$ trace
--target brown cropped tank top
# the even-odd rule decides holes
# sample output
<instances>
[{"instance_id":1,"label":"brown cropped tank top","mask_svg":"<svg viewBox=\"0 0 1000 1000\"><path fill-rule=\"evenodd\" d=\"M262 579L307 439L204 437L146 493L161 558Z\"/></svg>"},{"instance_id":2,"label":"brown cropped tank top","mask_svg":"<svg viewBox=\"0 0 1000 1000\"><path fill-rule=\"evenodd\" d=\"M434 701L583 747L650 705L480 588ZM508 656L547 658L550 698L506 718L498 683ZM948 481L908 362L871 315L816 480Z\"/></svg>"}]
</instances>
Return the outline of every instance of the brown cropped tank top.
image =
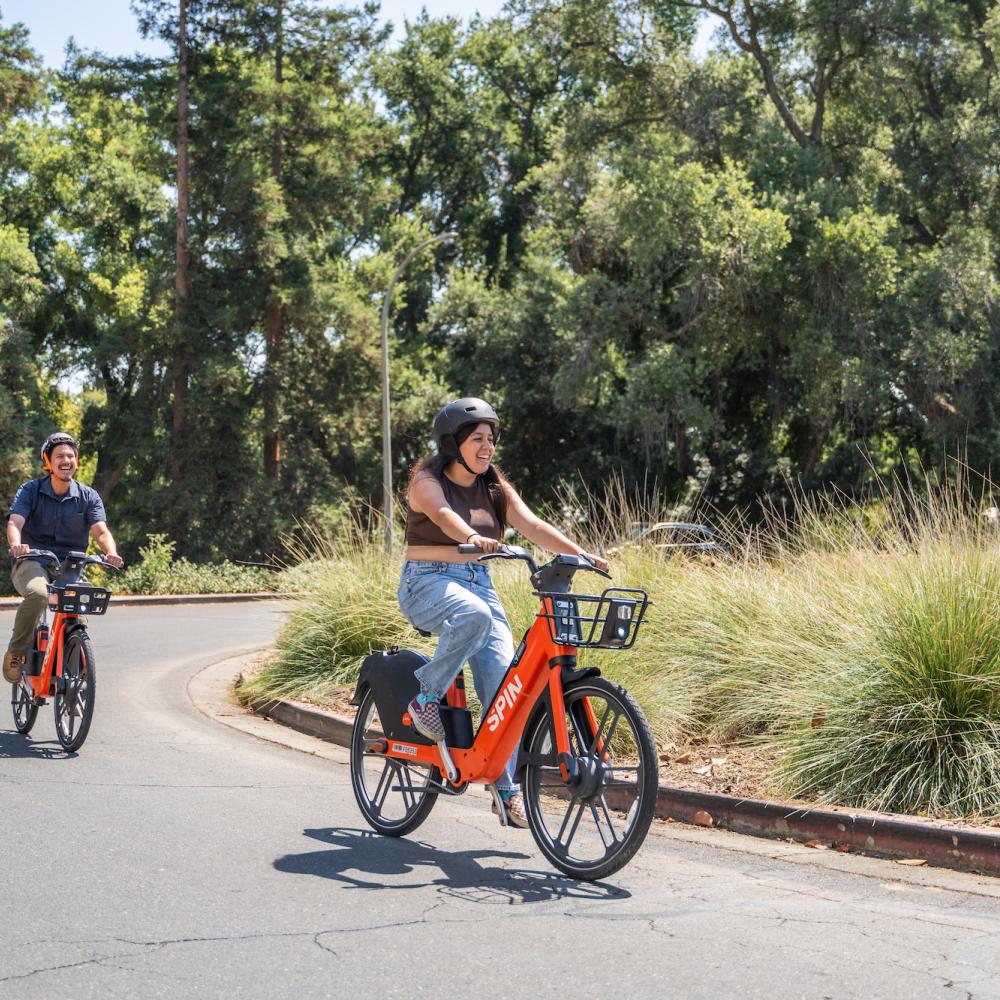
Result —
<instances>
[{"instance_id":1,"label":"brown cropped tank top","mask_svg":"<svg viewBox=\"0 0 1000 1000\"><path fill-rule=\"evenodd\" d=\"M443 475L439 479L446 500L453 511L465 520L475 532L484 536L501 540L503 536L503 527L499 522L483 478L478 476L473 484L464 488ZM456 546L461 543L448 536L425 514L408 508L405 529L405 540L408 545L419 546Z\"/></svg>"}]
</instances>

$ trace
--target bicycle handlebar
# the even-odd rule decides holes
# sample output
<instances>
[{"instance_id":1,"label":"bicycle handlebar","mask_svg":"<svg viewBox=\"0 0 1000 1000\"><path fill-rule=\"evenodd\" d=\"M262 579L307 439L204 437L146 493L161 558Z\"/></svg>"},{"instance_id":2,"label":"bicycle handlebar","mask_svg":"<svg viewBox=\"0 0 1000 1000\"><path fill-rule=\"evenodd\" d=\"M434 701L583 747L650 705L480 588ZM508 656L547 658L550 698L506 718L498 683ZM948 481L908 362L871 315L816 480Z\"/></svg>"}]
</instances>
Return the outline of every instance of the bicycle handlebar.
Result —
<instances>
[{"instance_id":1,"label":"bicycle handlebar","mask_svg":"<svg viewBox=\"0 0 1000 1000\"><path fill-rule=\"evenodd\" d=\"M585 556L579 555L558 554L548 563L539 568L530 553L522 547L502 544L496 552L484 553L477 546L469 544L460 544L457 551L461 554L469 554L480 553L478 561L484 561L495 558L523 560L528 564L533 582L541 590L548 589L547 582L554 586L568 581L577 570L584 570L594 572L608 579L612 579L611 574L593 565Z\"/></svg>"},{"instance_id":2,"label":"bicycle handlebar","mask_svg":"<svg viewBox=\"0 0 1000 1000\"><path fill-rule=\"evenodd\" d=\"M537 572L537 566L531 554L525 549L519 546L501 544L497 552L483 552L478 546L470 544L460 544L457 551L461 554L479 554L478 562L496 558L509 559L518 559L527 562L532 573Z\"/></svg>"},{"instance_id":3,"label":"bicycle handlebar","mask_svg":"<svg viewBox=\"0 0 1000 1000\"><path fill-rule=\"evenodd\" d=\"M29 548L28 552L20 556L14 556L9 548L8 553L16 563L32 558L41 559L55 564L57 570L61 569L63 561L50 550ZM81 560L81 565L100 565L108 569L118 569L105 560L104 556L89 556L82 553L71 552L67 554L67 559L73 558Z\"/></svg>"}]
</instances>

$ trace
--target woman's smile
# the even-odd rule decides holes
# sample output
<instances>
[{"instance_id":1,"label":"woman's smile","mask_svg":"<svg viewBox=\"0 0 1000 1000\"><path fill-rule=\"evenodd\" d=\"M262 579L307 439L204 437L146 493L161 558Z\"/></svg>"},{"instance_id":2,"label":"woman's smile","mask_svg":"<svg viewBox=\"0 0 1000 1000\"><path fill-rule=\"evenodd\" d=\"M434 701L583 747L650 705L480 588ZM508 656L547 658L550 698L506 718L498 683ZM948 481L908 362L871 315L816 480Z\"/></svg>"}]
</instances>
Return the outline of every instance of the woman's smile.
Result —
<instances>
[{"instance_id":1,"label":"woman's smile","mask_svg":"<svg viewBox=\"0 0 1000 1000\"><path fill-rule=\"evenodd\" d=\"M479 475L485 474L490 467L495 450L495 445L492 427L488 424L484 423L477 426L473 432L460 444L460 452L469 468Z\"/></svg>"}]
</instances>

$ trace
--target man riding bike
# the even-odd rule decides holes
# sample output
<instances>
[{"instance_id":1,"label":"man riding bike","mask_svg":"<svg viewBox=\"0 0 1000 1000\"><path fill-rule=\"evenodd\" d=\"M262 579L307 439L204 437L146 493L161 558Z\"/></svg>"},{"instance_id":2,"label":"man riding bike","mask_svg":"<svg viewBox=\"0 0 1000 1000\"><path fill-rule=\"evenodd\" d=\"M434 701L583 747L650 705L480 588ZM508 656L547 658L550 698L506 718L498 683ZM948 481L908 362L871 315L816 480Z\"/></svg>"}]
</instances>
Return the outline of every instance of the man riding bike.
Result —
<instances>
[{"instance_id":1,"label":"man riding bike","mask_svg":"<svg viewBox=\"0 0 1000 1000\"><path fill-rule=\"evenodd\" d=\"M470 665L481 704L489 705L515 655L510 627L491 580L489 566L476 561L479 553L497 552L508 524L538 546L556 553L583 554L598 568L606 571L609 565L599 557L590 555L554 527L536 516L492 461L501 424L492 406L479 398L464 398L451 402L438 413L432 431L439 451L414 465L407 493L406 554L398 594L401 611L414 627L441 637L433 658L415 673L422 690L408 707L416 731L436 742L445 738L438 703L467 660ZM528 824L520 789L514 778L514 759L510 760L497 786L512 824L523 828ZM480 552L473 556L458 552L462 543L474 544Z\"/></svg>"},{"instance_id":2,"label":"man riding bike","mask_svg":"<svg viewBox=\"0 0 1000 1000\"><path fill-rule=\"evenodd\" d=\"M40 450L43 468L47 475L22 483L8 510L6 537L13 558L26 556L31 548L50 550L62 561L70 551L86 551L89 534L93 536L111 566L119 569L124 563L117 553L116 543L107 525L103 502L97 491L75 481L79 458L78 444L71 435L59 431L46 438ZM16 683L20 680L35 628L47 605L47 586L52 577L48 565L29 557L13 564L11 576L15 589L24 599L16 613L12 635L3 659L3 676L8 682Z\"/></svg>"}]
</instances>

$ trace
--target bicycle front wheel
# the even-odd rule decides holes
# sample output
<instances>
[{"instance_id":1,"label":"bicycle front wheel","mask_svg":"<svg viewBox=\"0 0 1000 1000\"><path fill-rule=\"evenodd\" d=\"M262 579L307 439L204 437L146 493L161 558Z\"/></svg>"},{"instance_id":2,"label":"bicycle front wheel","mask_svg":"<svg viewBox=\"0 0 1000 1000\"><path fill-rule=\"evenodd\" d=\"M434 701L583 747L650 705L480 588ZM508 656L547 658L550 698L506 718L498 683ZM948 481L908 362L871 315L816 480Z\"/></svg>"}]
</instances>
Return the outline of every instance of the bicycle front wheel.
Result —
<instances>
[{"instance_id":1,"label":"bicycle front wheel","mask_svg":"<svg viewBox=\"0 0 1000 1000\"><path fill-rule=\"evenodd\" d=\"M643 711L625 689L602 678L593 678L568 687L563 694L571 754L575 759L576 777L570 785L565 784L560 771L550 710L539 713L527 737L528 759L524 776L525 807L532 832L539 849L556 868L573 877L588 880L604 879L628 863L640 847L651 824L658 788L658 767L654 741Z\"/></svg>"},{"instance_id":2,"label":"bicycle front wheel","mask_svg":"<svg viewBox=\"0 0 1000 1000\"><path fill-rule=\"evenodd\" d=\"M62 747L70 753L78 750L87 738L93 717L95 692L95 666L93 650L88 634L82 629L76 629L67 636L62 655L62 675L57 679L54 703L54 712L57 737Z\"/></svg>"},{"instance_id":3,"label":"bicycle front wheel","mask_svg":"<svg viewBox=\"0 0 1000 1000\"><path fill-rule=\"evenodd\" d=\"M28 734L32 728L36 720L38 712L38 706L33 696L27 692L22 684L12 684L12 693L11 700L14 724L16 731L22 734Z\"/></svg>"},{"instance_id":4,"label":"bicycle front wheel","mask_svg":"<svg viewBox=\"0 0 1000 1000\"><path fill-rule=\"evenodd\" d=\"M382 835L403 836L415 829L427 818L437 799L437 794L428 788L430 781L440 779L440 771L434 766L404 762L397 759L365 752L366 742L383 738L383 727L379 718L373 691L369 688L363 697L354 722L350 753L350 768L352 785L358 805L370 826Z\"/></svg>"}]
</instances>

